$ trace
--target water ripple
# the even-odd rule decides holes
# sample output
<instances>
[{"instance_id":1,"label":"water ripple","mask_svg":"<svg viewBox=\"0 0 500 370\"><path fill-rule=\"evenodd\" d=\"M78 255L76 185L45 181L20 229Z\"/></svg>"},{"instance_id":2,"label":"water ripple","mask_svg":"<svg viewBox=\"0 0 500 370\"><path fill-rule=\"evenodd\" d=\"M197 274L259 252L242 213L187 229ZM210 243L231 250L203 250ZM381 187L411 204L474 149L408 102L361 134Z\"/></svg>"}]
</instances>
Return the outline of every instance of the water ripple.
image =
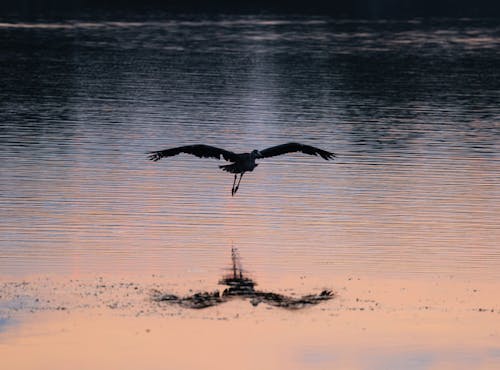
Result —
<instances>
[{"instance_id":1,"label":"water ripple","mask_svg":"<svg viewBox=\"0 0 500 370\"><path fill-rule=\"evenodd\" d=\"M500 85L497 25L474 21L394 22L339 21L326 18L231 17L227 19L167 19L146 21L87 21L22 23L0 22L0 37L3 47L0 63L4 83L0 96L0 208L0 260L5 274L92 272L106 270L181 273L197 268L216 274L234 243L257 273L305 272L330 275L334 272L372 272L405 276L439 273L498 276L500 193L499 184ZM218 171L219 161L181 156L154 163L147 160L146 151L203 142L241 152L289 141L303 141L339 154L334 163L298 154L264 160L253 173L245 175L236 198L230 195L232 176Z\"/></svg>"}]
</instances>

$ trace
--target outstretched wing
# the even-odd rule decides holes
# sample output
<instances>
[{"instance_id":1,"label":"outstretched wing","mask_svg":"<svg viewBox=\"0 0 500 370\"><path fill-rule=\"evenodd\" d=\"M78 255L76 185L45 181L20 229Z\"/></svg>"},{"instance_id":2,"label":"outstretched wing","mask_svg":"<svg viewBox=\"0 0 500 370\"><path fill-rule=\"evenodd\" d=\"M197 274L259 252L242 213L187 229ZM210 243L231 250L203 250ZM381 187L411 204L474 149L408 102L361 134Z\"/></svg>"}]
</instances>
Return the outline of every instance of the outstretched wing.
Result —
<instances>
[{"instance_id":1,"label":"outstretched wing","mask_svg":"<svg viewBox=\"0 0 500 370\"><path fill-rule=\"evenodd\" d=\"M315 147L298 143L291 142L284 144L280 145L271 147L260 151L261 156L259 157L264 158L271 157L293 152L300 152L311 155L319 155L326 160L334 158L335 154Z\"/></svg>"},{"instance_id":2,"label":"outstretched wing","mask_svg":"<svg viewBox=\"0 0 500 370\"><path fill-rule=\"evenodd\" d=\"M155 161L161 160L161 158L174 156L183 153L191 154L201 158L212 158L221 159L221 155L226 161L236 161L238 157L236 153L212 146L201 144L197 145L191 145L172 148L158 151L149 152L149 159Z\"/></svg>"}]
</instances>

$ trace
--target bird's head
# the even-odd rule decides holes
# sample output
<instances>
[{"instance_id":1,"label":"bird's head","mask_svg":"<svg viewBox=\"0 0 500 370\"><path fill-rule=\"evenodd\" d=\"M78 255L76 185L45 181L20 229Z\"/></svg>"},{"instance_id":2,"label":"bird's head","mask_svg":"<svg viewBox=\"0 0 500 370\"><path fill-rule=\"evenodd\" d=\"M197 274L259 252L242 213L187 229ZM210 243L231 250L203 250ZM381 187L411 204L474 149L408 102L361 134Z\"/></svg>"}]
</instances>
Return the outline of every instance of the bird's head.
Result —
<instances>
[{"instance_id":1,"label":"bird's head","mask_svg":"<svg viewBox=\"0 0 500 370\"><path fill-rule=\"evenodd\" d=\"M253 159L260 158L262 157L262 155L259 150L253 150L250 154Z\"/></svg>"}]
</instances>

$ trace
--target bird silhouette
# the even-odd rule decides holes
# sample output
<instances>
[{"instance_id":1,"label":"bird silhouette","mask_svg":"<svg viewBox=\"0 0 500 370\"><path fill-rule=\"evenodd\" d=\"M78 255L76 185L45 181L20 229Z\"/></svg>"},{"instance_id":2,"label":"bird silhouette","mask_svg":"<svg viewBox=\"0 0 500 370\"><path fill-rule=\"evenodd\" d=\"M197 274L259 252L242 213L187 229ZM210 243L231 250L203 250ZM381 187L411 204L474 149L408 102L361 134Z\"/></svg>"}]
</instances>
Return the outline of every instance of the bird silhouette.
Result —
<instances>
[{"instance_id":1,"label":"bird silhouette","mask_svg":"<svg viewBox=\"0 0 500 370\"><path fill-rule=\"evenodd\" d=\"M212 158L221 159L221 157L232 164L218 166L224 171L235 174L231 193L233 197L238 190L242 177L244 173L253 171L258 165L254 160L271 157L294 152L300 152L311 155L318 155L327 160L335 158L335 154L312 146L306 145L299 143L292 142L275 146L262 150L254 150L249 153L237 153L209 145L200 144L183 146L171 148L159 151L148 152L150 160L157 161L165 157L171 157L183 153L194 155L200 158ZM237 183L237 174L241 175Z\"/></svg>"}]
</instances>

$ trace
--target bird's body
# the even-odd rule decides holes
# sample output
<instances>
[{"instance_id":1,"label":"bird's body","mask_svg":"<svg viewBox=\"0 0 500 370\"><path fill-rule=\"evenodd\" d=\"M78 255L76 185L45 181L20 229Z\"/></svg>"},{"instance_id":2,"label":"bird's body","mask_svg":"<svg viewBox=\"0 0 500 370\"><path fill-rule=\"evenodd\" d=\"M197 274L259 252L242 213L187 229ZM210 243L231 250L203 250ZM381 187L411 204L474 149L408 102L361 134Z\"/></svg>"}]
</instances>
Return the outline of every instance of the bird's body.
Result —
<instances>
[{"instance_id":1,"label":"bird's body","mask_svg":"<svg viewBox=\"0 0 500 370\"><path fill-rule=\"evenodd\" d=\"M177 155L181 153L191 154L201 158L208 157L219 159L223 158L227 161L232 162L231 164L219 166L222 170L235 174L232 191L233 196L238 189L241 179L244 173L253 171L258 165L255 160L293 152L300 152L312 155L320 155L323 159L328 160L334 158L336 154L311 146L293 142L268 148L261 151L255 150L249 153L236 153L212 146L201 144L184 146L167 149L160 151L156 151L150 152L149 159L157 161L164 157L168 157ZM236 185L237 174L240 174L240 179Z\"/></svg>"},{"instance_id":2,"label":"bird's body","mask_svg":"<svg viewBox=\"0 0 500 370\"><path fill-rule=\"evenodd\" d=\"M238 155L238 160L234 163L227 165L223 165L219 166L222 170L228 172L236 174L238 173L242 174L245 172L250 172L254 170L258 165L255 161L256 157L252 157L252 153L242 153Z\"/></svg>"}]
</instances>

